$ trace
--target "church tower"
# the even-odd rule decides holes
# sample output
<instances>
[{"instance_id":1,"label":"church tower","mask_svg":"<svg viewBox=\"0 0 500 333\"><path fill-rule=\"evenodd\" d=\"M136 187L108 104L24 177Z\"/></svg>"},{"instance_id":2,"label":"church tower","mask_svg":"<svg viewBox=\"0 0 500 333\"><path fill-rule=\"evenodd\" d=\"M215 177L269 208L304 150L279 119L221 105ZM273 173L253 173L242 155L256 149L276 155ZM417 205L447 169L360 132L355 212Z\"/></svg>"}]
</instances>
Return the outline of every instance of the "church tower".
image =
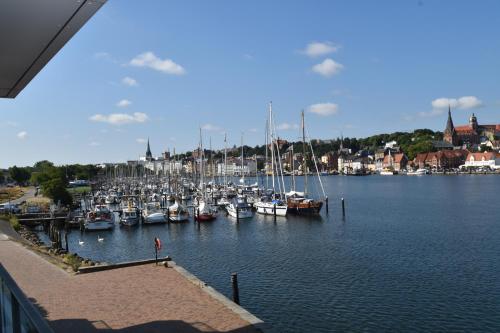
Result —
<instances>
[{"instance_id":1,"label":"church tower","mask_svg":"<svg viewBox=\"0 0 500 333\"><path fill-rule=\"evenodd\" d=\"M149 138L148 137L147 147L146 156L146 160L148 161L152 161L153 158L152 155L150 148Z\"/></svg>"},{"instance_id":2,"label":"church tower","mask_svg":"<svg viewBox=\"0 0 500 333\"><path fill-rule=\"evenodd\" d=\"M447 123L443 135L443 140L451 144L456 145L457 143L457 138L451 115L451 108L449 105L448 118Z\"/></svg>"},{"instance_id":3,"label":"church tower","mask_svg":"<svg viewBox=\"0 0 500 333\"><path fill-rule=\"evenodd\" d=\"M475 131L477 131L478 127L477 119L474 113L472 113L472 115L469 119L469 124L471 128Z\"/></svg>"}]
</instances>

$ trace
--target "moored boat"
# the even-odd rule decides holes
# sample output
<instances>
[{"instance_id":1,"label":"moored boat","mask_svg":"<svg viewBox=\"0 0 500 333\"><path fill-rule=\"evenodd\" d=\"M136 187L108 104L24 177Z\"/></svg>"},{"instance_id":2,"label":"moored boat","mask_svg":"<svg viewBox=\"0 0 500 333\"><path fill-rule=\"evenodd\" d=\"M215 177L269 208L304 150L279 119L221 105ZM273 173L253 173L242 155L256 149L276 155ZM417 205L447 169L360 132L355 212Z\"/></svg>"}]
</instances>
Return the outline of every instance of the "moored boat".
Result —
<instances>
[{"instance_id":1,"label":"moored boat","mask_svg":"<svg viewBox=\"0 0 500 333\"><path fill-rule=\"evenodd\" d=\"M96 205L93 210L88 213L85 219L84 225L84 229L88 231L97 230L109 230L113 229L115 225L114 222L114 218L113 213L109 210L107 206L103 205Z\"/></svg>"},{"instance_id":2,"label":"moored boat","mask_svg":"<svg viewBox=\"0 0 500 333\"><path fill-rule=\"evenodd\" d=\"M233 198L233 199L230 204L226 206L226 209L229 215L233 217L240 218L250 218L253 216L253 212L250 204L247 202L246 197L236 197L238 198Z\"/></svg>"}]
</instances>

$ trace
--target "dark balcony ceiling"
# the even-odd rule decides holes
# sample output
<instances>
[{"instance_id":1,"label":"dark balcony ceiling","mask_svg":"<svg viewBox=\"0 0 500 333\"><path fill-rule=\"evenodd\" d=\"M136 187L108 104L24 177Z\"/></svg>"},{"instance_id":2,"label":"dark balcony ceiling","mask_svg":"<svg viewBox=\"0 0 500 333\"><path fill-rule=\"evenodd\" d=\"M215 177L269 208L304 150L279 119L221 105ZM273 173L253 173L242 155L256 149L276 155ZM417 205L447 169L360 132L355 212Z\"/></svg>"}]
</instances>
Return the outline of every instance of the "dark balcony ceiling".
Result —
<instances>
[{"instance_id":1,"label":"dark balcony ceiling","mask_svg":"<svg viewBox=\"0 0 500 333\"><path fill-rule=\"evenodd\" d=\"M50 60L92 16L107 0L0 0L0 97L15 98Z\"/></svg>"}]
</instances>

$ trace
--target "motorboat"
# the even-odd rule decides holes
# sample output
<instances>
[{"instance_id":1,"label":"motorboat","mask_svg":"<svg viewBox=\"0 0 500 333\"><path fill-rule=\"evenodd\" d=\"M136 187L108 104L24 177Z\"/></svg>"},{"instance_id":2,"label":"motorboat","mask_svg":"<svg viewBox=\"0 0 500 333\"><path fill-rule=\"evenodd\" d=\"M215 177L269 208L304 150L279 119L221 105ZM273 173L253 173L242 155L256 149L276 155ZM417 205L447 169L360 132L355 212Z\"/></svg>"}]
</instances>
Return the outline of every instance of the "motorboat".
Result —
<instances>
[{"instance_id":1,"label":"motorboat","mask_svg":"<svg viewBox=\"0 0 500 333\"><path fill-rule=\"evenodd\" d=\"M114 220L114 216L113 214L106 205L96 205L93 210L90 211L87 215L84 222L84 229L89 231L94 230L109 230L113 229L115 225Z\"/></svg>"},{"instance_id":2,"label":"motorboat","mask_svg":"<svg viewBox=\"0 0 500 333\"><path fill-rule=\"evenodd\" d=\"M251 206L247 201L246 197L235 197L237 198L233 198L231 202L226 208L227 211L230 216L240 218L251 218L253 215L252 207Z\"/></svg>"},{"instance_id":3,"label":"motorboat","mask_svg":"<svg viewBox=\"0 0 500 333\"><path fill-rule=\"evenodd\" d=\"M414 171L409 171L408 170L407 175L412 176L410 175L415 175L419 176L420 175L426 175L428 170L420 168L422 169L418 169Z\"/></svg>"},{"instance_id":4,"label":"motorboat","mask_svg":"<svg viewBox=\"0 0 500 333\"><path fill-rule=\"evenodd\" d=\"M396 175L399 173L391 168L384 168L379 174L384 176L388 176L389 174L389 176Z\"/></svg>"},{"instance_id":5,"label":"motorboat","mask_svg":"<svg viewBox=\"0 0 500 333\"><path fill-rule=\"evenodd\" d=\"M120 219L120 225L125 226L129 227L138 225L139 221L139 213L137 208L131 205L130 201L128 205L125 209L123 209Z\"/></svg>"}]
</instances>

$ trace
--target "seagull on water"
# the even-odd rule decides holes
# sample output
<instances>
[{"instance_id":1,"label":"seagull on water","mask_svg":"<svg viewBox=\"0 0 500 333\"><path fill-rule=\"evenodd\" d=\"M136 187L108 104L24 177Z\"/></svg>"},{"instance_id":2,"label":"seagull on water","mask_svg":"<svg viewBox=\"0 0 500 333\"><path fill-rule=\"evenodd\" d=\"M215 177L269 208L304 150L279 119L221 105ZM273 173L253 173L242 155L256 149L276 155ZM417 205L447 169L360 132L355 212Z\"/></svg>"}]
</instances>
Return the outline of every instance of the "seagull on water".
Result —
<instances>
[{"instance_id":1,"label":"seagull on water","mask_svg":"<svg viewBox=\"0 0 500 333\"><path fill-rule=\"evenodd\" d=\"M104 238L102 238L99 236L98 235L98 240L99 242L103 242L104 240Z\"/></svg>"},{"instance_id":2,"label":"seagull on water","mask_svg":"<svg viewBox=\"0 0 500 333\"><path fill-rule=\"evenodd\" d=\"M79 245L84 245L84 241L80 240L79 239L79 243L78 241Z\"/></svg>"}]
</instances>

